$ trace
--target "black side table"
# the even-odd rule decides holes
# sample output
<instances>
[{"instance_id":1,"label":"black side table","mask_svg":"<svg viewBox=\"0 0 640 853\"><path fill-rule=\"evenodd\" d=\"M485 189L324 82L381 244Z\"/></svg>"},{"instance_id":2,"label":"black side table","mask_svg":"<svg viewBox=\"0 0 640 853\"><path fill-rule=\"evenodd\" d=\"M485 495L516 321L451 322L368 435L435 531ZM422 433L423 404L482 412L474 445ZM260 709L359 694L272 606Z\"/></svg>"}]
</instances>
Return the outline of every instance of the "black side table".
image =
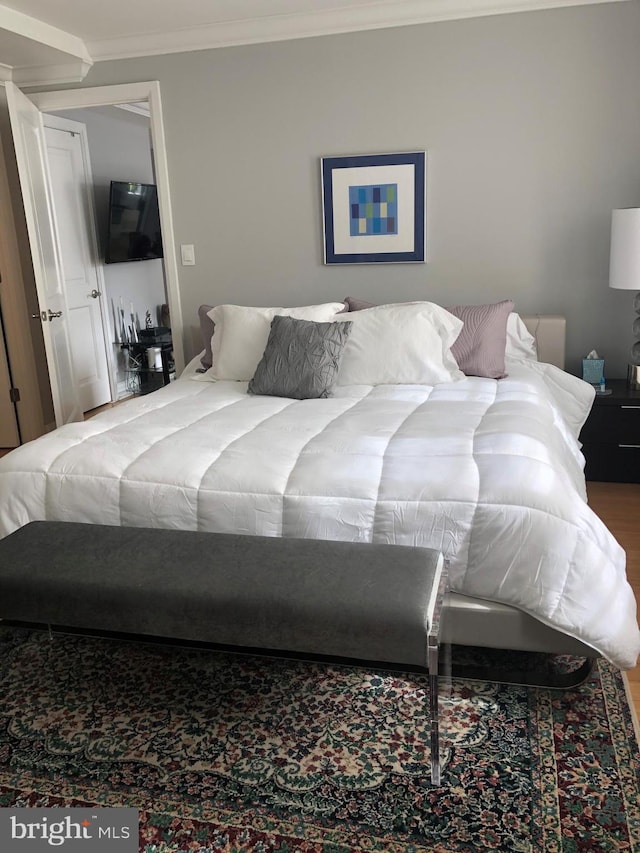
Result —
<instances>
[{"instance_id":1,"label":"black side table","mask_svg":"<svg viewBox=\"0 0 640 853\"><path fill-rule=\"evenodd\" d=\"M132 381L132 385L138 394L143 395L169 384L172 377L173 365L173 346L171 340L156 340L152 338L141 340L119 345L128 351L128 364L126 371ZM161 351L161 367L149 367L147 363L147 350L158 347Z\"/></svg>"},{"instance_id":2,"label":"black side table","mask_svg":"<svg viewBox=\"0 0 640 853\"><path fill-rule=\"evenodd\" d=\"M586 461L585 473L587 480L615 482L640 483L640 389L630 388L625 379L607 380L606 387L613 392L609 395L596 395L592 410L581 432L580 436Z\"/></svg>"}]
</instances>

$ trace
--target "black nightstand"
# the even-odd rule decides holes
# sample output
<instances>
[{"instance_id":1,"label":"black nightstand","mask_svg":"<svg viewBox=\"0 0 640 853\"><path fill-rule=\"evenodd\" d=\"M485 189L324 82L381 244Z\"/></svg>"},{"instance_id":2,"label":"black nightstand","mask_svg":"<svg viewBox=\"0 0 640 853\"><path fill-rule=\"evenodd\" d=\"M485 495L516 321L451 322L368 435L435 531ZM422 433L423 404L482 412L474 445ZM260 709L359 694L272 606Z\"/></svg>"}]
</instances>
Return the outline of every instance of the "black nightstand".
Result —
<instances>
[{"instance_id":1,"label":"black nightstand","mask_svg":"<svg viewBox=\"0 0 640 853\"><path fill-rule=\"evenodd\" d=\"M622 379L607 380L606 386L614 393L604 396L596 395L592 410L580 434L580 440L584 445L583 450L586 460L586 480L599 481L640 483L640 390L629 387L626 380Z\"/></svg>"}]
</instances>

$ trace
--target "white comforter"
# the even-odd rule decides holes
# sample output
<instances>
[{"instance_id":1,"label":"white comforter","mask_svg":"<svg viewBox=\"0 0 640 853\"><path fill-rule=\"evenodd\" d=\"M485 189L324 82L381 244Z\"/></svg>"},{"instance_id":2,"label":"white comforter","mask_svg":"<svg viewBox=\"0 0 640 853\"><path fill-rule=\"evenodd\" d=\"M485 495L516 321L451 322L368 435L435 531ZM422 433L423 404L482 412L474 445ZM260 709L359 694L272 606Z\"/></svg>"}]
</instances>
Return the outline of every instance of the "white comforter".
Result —
<instances>
[{"instance_id":1,"label":"white comforter","mask_svg":"<svg viewBox=\"0 0 640 853\"><path fill-rule=\"evenodd\" d=\"M193 373L157 392L123 404L87 422L69 425L22 447L0 460L0 536L36 518L296 537L420 545L441 549L449 559L452 588L462 593L514 605L590 645L622 668L634 667L640 648L634 596L625 578L625 553L586 503L578 434L594 397L590 386L550 365L512 361L504 381L474 378L436 386L351 386L338 388L334 398L304 401L246 395L246 383L193 381Z\"/></svg>"}]
</instances>

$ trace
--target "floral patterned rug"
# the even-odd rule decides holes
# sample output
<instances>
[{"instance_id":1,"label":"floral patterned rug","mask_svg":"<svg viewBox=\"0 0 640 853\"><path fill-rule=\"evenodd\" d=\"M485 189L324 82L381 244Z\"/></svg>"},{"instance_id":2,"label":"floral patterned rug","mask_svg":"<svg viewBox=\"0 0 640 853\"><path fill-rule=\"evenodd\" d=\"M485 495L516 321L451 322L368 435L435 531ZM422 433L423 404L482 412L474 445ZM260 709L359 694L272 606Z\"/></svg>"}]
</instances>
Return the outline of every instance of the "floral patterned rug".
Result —
<instances>
[{"instance_id":1,"label":"floral patterned rug","mask_svg":"<svg viewBox=\"0 0 640 853\"><path fill-rule=\"evenodd\" d=\"M566 692L454 680L445 708L445 763L441 787L430 785L429 758L428 681L423 675L69 636L2 628L0 632L0 806L124 805L140 808L140 851L147 853L238 853L345 853L358 850L403 853L476 853L487 850L514 853L555 853L640 850L640 756L621 674L601 662L585 685Z\"/></svg>"}]
</instances>

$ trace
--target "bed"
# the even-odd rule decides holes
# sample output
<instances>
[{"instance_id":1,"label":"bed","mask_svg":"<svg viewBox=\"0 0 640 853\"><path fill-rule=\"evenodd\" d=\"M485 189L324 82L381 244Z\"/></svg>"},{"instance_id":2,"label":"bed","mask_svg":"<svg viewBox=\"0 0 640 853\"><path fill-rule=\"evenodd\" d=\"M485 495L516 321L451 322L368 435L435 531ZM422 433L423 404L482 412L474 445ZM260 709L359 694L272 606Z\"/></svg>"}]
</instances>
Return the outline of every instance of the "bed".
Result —
<instances>
[{"instance_id":1,"label":"bed","mask_svg":"<svg viewBox=\"0 0 640 853\"><path fill-rule=\"evenodd\" d=\"M251 382L200 372L203 353L191 361L179 379L155 393L128 401L86 422L68 425L19 448L0 460L0 537L35 519L321 539L420 545L441 550L448 562L451 585L451 641L462 644L588 656L601 655L624 670L635 666L640 647L635 601L625 574L625 553L587 503L578 434L593 401L594 389L564 371L564 320L560 317L516 317L520 326L507 329L504 378L457 375L453 381L336 384L327 397L299 399L248 391ZM234 326L227 315L216 327L222 341ZM380 356L387 370L395 349L389 346ZM257 334L256 352L259 358L265 343ZM246 340L235 356L246 357ZM367 378L356 370L349 377ZM401 335L410 327L402 320Z\"/></svg>"}]
</instances>

